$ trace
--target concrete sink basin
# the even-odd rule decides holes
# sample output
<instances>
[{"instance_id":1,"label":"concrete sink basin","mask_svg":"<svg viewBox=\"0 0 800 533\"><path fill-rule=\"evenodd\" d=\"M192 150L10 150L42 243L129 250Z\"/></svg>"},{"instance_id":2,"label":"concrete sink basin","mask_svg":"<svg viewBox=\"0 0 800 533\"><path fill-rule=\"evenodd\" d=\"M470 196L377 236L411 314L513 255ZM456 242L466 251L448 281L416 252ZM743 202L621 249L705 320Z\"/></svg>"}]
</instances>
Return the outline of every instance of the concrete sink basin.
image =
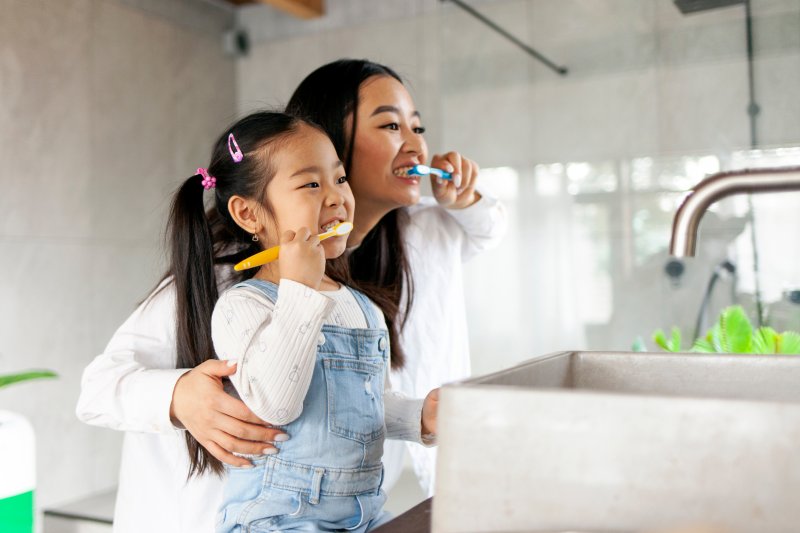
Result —
<instances>
[{"instance_id":1,"label":"concrete sink basin","mask_svg":"<svg viewBox=\"0 0 800 533\"><path fill-rule=\"evenodd\" d=\"M562 352L538 357L506 370L442 388L439 421L439 454L432 526L433 533L565 531L649 531L698 525L719 527L714 532L800 532L800 356L583 352Z\"/></svg>"}]
</instances>

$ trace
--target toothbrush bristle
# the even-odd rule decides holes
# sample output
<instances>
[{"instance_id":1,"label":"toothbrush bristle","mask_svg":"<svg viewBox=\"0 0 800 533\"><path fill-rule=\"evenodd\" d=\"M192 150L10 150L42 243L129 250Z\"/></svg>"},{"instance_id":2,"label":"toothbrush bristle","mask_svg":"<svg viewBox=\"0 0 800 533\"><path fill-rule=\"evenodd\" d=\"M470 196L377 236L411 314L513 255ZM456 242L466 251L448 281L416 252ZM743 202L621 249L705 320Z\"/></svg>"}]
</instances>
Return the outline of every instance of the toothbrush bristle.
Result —
<instances>
[{"instance_id":1,"label":"toothbrush bristle","mask_svg":"<svg viewBox=\"0 0 800 533\"><path fill-rule=\"evenodd\" d=\"M409 175L422 176L430 173L430 168L425 165L416 165L407 171L408 176Z\"/></svg>"}]
</instances>

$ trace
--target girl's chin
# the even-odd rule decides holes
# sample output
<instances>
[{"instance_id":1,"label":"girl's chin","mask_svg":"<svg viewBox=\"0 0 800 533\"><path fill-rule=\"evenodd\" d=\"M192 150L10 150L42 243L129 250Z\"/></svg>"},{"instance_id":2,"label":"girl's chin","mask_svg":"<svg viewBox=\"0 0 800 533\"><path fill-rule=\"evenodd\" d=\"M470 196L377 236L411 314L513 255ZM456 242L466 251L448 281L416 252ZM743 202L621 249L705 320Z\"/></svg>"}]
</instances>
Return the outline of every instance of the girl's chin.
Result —
<instances>
[{"instance_id":1,"label":"girl's chin","mask_svg":"<svg viewBox=\"0 0 800 533\"><path fill-rule=\"evenodd\" d=\"M340 237L334 237L327 239L323 242L323 246L325 251L325 256L326 260L334 259L339 257L345 252L346 248L346 240L344 236ZM332 241L341 241L339 242L330 242Z\"/></svg>"}]
</instances>

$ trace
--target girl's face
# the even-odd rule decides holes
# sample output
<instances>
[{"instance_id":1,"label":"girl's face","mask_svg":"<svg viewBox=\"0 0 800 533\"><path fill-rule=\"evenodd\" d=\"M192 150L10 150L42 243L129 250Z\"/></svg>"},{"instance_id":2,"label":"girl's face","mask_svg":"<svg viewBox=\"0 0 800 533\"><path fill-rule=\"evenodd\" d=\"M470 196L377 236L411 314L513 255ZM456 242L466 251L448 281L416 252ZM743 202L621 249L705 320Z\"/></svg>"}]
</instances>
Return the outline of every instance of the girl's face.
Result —
<instances>
[{"instance_id":1,"label":"girl's face","mask_svg":"<svg viewBox=\"0 0 800 533\"><path fill-rule=\"evenodd\" d=\"M303 123L297 131L282 142L274 152L272 163L277 171L267 186L266 193L274 214L274 223L266 223L267 242L265 248L279 243L281 235L287 230L296 231L302 227L307 227L315 234L323 233L338 222L353 221L354 203L353 195L342 165L329 138L318 130ZM327 259L338 257L345 251L347 235L323 240L322 244Z\"/></svg>"},{"instance_id":2,"label":"girl's face","mask_svg":"<svg viewBox=\"0 0 800 533\"><path fill-rule=\"evenodd\" d=\"M360 87L355 136L350 174L353 193L358 198L359 210L370 210L387 211L398 207L412 205L418 202L420 197L419 177L406 177L405 172L409 167L427 162L428 149L423 136L424 131L419 114L410 95L402 83L390 76L376 76L366 80Z\"/></svg>"}]
</instances>

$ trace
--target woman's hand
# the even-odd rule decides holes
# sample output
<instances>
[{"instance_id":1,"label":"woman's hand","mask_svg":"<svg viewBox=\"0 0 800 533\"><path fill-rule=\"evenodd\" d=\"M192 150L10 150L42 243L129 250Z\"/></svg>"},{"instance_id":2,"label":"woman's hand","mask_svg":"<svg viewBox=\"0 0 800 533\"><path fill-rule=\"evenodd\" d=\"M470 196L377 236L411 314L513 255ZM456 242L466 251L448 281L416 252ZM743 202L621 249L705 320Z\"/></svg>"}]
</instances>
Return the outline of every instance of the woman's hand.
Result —
<instances>
[{"instance_id":1,"label":"woman's hand","mask_svg":"<svg viewBox=\"0 0 800 533\"><path fill-rule=\"evenodd\" d=\"M434 155L431 161L430 166L449 172L453 175L453 180L444 180L431 174L431 183L434 196L439 204L450 209L461 209L471 206L480 199L480 194L475 191L479 169L476 163L456 152L449 152L443 155Z\"/></svg>"},{"instance_id":2,"label":"woman's hand","mask_svg":"<svg viewBox=\"0 0 800 533\"><path fill-rule=\"evenodd\" d=\"M439 393L439 387L429 392L424 401L423 406L421 419L422 425L422 433L423 437L432 435L436 436L437 428Z\"/></svg>"},{"instance_id":3,"label":"woman's hand","mask_svg":"<svg viewBox=\"0 0 800 533\"><path fill-rule=\"evenodd\" d=\"M303 227L296 232L290 231L284 232L281 239L279 263L280 277L301 283L318 291L325 271L325 253L318 237L307 228Z\"/></svg>"},{"instance_id":4,"label":"woman's hand","mask_svg":"<svg viewBox=\"0 0 800 533\"><path fill-rule=\"evenodd\" d=\"M251 464L248 460L234 455L232 452L247 454L274 454L277 450L271 442L288 440L288 436L282 430L268 427L247 408L244 403L223 391L222 377L234 374L236 366L228 366L227 361L207 360L179 378L174 388L172 402L170 408L170 417L184 426L206 450L219 460L230 465L242 467Z\"/></svg>"}]
</instances>

